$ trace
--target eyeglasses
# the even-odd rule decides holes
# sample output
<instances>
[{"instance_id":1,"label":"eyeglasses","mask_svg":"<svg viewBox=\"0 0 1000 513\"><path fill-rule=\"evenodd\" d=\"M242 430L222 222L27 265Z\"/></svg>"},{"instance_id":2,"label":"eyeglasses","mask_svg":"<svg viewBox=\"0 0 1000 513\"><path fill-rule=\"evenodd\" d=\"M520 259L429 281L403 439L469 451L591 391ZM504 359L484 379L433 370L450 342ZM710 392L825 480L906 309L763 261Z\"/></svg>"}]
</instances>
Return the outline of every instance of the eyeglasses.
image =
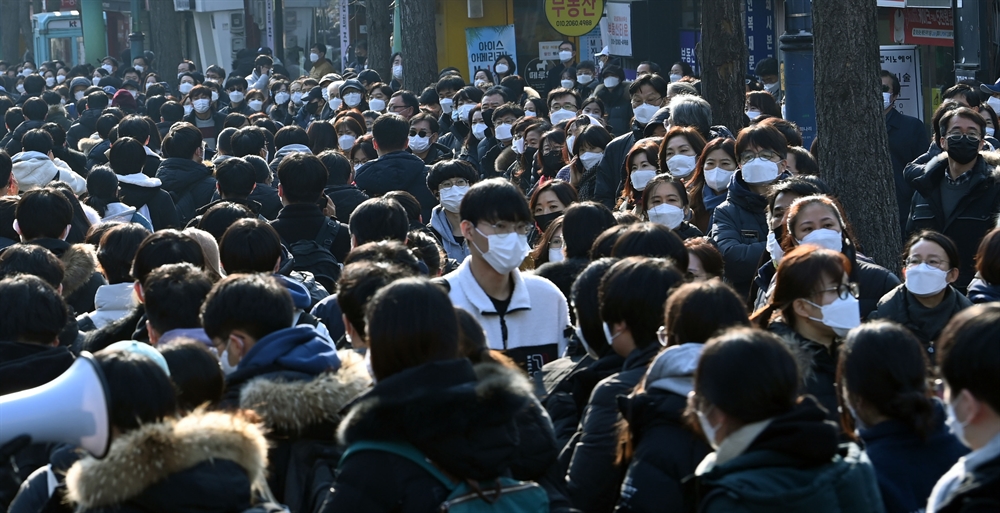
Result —
<instances>
[{"instance_id":1,"label":"eyeglasses","mask_svg":"<svg viewBox=\"0 0 1000 513\"><path fill-rule=\"evenodd\" d=\"M740 164L742 165L747 163L756 158L772 161L776 161L781 160L782 157L774 151L765 149L758 152L748 151L743 152L740 156Z\"/></svg>"},{"instance_id":2,"label":"eyeglasses","mask_svg":"<svg viewBox=\"0 0 1000 513\"><path fill-rule=\"evenodd\" d=\"M635 107L643 103L647 103L652 105L659 104L663 99L662 95L655 98L651 98L643 99L634 95L631 99L631 103L633 107Z\"/></svg>"},{"instance_id":3,"label":"eyeglasses","mask_svg":"<svg viewBox=\"0 0 1000 513\"><path fill-rule=\"evenodd\" d=\"M967 139L969 142L977 143L982 139L978 133L970 133L966 134L958 133L950 133L946 135L948 142L953 144L960 143L963 138Z\"/></svg>"},{"instance_id":4,"label":"eyeglasses","mask_svg":"<svg viewBox=\"0 0 1000 513\"><path fill-rule=\"evenodd\" d=\"M859 297L860 293L858 284L852 282L850 283L842 283L834 287L821 290L821 293L832 291L836 291L839 298L842 299L848 299L849 295L855 298Z\"/></svg>"},{"instance_id":5,"label":"eyeglasses","mask_svg":"<svg viewBox=\"0 0 1000 513\"><path fill-rule=\"evenodd\" d=\"M496 223L486 223L493 229L493 233L499 235L503 235L512 233L516 233L520 235L526 235L529 229L528 224L520 222L517 223L505 221L501 221Z\"/></svg>"},{"instance_id":6,"label":"eyeglasses","mask_svg":"<svg viewBox=\"0 0 1000 513\"><path fill-rule=\"evenodd\" d=\"M450 180L446 180L440 183L439 189L443 189L452 187L456 186L463 187L469 186L468 180L461 178L455 178Z\"/></svg>"},{"instance_id":7,"label":"eyeglasses","mask_svg":"<svg viewBox=\"0 0 1000 513\"><path fill-rule=\"evenodd\" d=\"M911 267L924 264L943 270L950 270L948 261L935 258L930 258L926 260L922 260L916 257L909 257L905 262L906 267Z\"/></svg>"},{"instance_id":8,"label":"eyeglasses","mask_svg":"<svg viewBox=\"0 0 1000 513\"><path fill-rule=\"evenodd\" d=\"M419 137L423 138L428 137L428 132L425 130L420 130L419 132L415 130L410 130L409 135L411 137Z\"/></svg>"},{"instance_id":9,"label":"eyeglasses","mask_svg":"<svg viewBox=\"0 0 1000 513\"><path fill-rule=\"evenodd\" d=\"M409 108L409 106L403 105L397 105L393 106L389 106L389 110L396 113L400 112Z\"/></svg>"},{"instance_id":10,"label":"eyeglasses","mask_svg":"<svg viewBox=\"0 0 1000 513\"><path fill-rule=\"evenodd\" d=\"M572 103L567 103L562 105L557 104L553 104L550 109L553 113L560 110L566 110L572 112L577 112L578 109L576 105Z\"/></svg>"}]
</instances>

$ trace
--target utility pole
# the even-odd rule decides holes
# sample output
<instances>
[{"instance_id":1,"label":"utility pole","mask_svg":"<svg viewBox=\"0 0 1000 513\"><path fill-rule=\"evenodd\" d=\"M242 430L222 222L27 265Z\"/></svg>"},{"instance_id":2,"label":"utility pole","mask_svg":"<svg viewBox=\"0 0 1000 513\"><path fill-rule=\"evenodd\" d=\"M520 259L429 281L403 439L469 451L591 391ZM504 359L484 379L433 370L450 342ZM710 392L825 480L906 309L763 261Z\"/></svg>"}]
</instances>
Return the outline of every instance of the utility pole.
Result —
<instances>
[{"instance_id":1,"label":"utility pole","mask_svg":"<svg viewBox=\"0 0 1000 513\"><path fill-rule=\"evenodd\" d=\"M785 33L779 37L780 48L784 54L784 101L787 119L796 123L802 132L804 146L808 149L816 136L816 113L814 87L814 53L812 19L812 0L785 0Z\"/></svg>"},{"instance_id":2,"label":"utility pole","mask_svg":"<svg viewBox=\"0 0 1000 513\"><path fill-rule=\"evenodd\" d=\"M83 26L85 57L85 62L99 66L101 60L108 54L107 45L107 32L104 20L102 2L89 1L91 2L80 2L81 21Z\"/></svg>"},{"instance_id":3,"label":"utility pole","mask_svg":"<svg viewBox=\"0 0 1000 513\"><path fill-rule=\"evenodd\" d=\"M131 0L131 13L132 31L129 35L130 47L130 53L133 60L144 55L144 35L141 31L141 0ZM131 61L126 66L131 66Z\"/></svg>"},{"instance_id":4,"label":"utility pole","mask_svg":"<svg viewBox=\"0 0 1000 513\"><path fill-rule=\"evenodd\" d=\"M989 18L988 3L982 0L960 0L953 8L954 43L955 67L956 81L971 79L990 84L996 79L990 69L989 54L990 42L988 37L989 33L986 22Z\"/></svg>"}]
</instances>

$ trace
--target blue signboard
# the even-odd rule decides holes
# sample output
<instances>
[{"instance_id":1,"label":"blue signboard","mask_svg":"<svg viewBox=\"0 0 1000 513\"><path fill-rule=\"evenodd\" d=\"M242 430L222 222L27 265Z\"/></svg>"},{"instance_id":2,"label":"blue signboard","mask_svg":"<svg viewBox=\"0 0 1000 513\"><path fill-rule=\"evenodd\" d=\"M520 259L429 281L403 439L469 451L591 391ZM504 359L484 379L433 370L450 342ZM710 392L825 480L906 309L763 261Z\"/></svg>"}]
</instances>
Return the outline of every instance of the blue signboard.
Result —
<instances>
[{"instance_id":1,"label":"blue signboard","mask_svg":"<svg viewBox=\"0 0 1000 513\"><path fill-rule=\"evenodd\" d=\"M697 59L697 54L696 50L701 38L701 32L693 30L680 30L680 44L681 60L691 66L694 72L695 76L700 76L700 66Z\"/></svg>"},{"instance_id":2,"label":"blue signboard","mask_svg":"<svg viewBox=\"0 0 1000 513\"><path fill-rule=\"evenodd\" d=\"M749 51L748 74L754 76L754 69L757 63L766 58L775 57L776 44L774 14L774 0L746 0L746 27L747 47Z\"/></svg>"}]
</instances>

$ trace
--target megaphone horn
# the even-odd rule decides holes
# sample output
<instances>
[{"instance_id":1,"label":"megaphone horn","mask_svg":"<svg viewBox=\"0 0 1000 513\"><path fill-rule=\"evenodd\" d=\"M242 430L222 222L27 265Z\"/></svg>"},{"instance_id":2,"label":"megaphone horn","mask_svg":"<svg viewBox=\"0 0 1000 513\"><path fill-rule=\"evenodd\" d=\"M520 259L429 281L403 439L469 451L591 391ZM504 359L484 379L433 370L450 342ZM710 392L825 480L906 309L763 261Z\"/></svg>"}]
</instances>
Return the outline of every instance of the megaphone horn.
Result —
<instances>
[{"instance_id":1,"label":"megaphone horn","mask_svg":"<svg viewBox=\"0 0 1000 513\"><path fill-rule=\"evenodd\" d=\"M67 443L81 447L98 458L105 456L110 445L110 418L107 383L99 365L90 353L83 351L71 367L54 380L35 388L0 396L0 445L24 434L30 435L33 443Z\"/></svg>"}]
</instances>

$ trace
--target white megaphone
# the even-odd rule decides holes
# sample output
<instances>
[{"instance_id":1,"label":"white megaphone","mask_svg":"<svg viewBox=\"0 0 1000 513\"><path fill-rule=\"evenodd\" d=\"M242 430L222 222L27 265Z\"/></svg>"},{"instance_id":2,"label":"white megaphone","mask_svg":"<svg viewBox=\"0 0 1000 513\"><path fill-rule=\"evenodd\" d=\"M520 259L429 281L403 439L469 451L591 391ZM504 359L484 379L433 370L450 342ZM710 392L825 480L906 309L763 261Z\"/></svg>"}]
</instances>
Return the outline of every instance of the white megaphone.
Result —
<instances>
[{"instance_id":1,"label":"white megaphone","mask_svg":"<svg viewBox=\"0 0 1000 513\"><path fill-rule=\"evenodd\" d=\"M24 434L30 435L33 443L67 443L81 447L99 459L106 454L110 444L110 417L107 385L102 370L89 352L82 352L71 367L54 380L35 388L0 396L0 445Z\"/></svg>"}]
</instances>

